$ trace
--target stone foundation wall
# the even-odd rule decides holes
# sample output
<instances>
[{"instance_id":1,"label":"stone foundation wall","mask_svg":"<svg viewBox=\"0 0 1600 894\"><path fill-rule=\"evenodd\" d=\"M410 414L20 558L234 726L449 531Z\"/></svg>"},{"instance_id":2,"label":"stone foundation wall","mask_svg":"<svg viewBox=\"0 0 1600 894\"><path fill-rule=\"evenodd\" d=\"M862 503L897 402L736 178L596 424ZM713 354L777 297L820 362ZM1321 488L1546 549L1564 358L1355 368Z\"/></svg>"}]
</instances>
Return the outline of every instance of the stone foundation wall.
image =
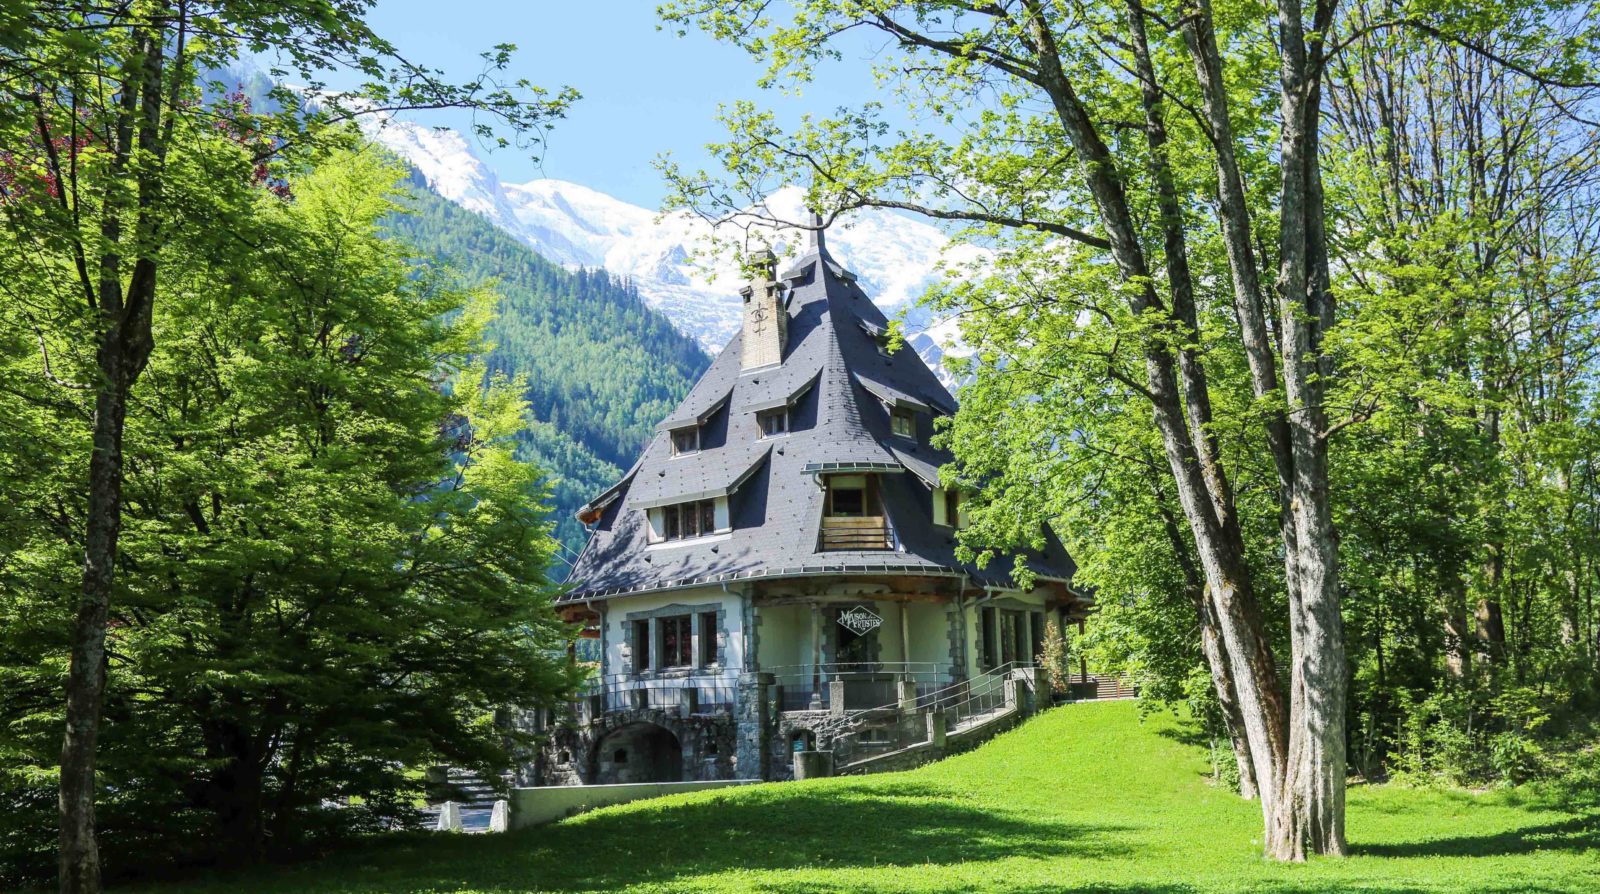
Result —
<instances>
[{"instance_id":1,"label":"stone foundation wall","mask_svg":"<svg viewBox=\"0 0 1600 894\"><path fill-rule=\"evenodd\" d=\"M531 765L518 775L518 781L534 786L561 786L662 781L650 777L666 775L669 781L713 781L740 778L734 769L737 740L734 718L726 713L695 714L684 717L676 712L653 708L608 712L586 723L574 717L548 728ZM676 741L678 760L658 759L657 753ZM625 762L616 761L618 750L628 753Z\"/></svg>"}]
</instances>

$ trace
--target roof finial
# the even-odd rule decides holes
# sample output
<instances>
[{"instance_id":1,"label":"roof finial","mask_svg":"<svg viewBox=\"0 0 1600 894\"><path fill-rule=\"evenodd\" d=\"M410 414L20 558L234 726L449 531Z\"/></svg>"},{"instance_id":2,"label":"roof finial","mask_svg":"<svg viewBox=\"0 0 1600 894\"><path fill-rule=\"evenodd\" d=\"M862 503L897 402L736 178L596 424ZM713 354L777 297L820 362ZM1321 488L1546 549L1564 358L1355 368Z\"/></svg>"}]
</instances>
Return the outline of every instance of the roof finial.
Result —
<instances>
[{"instance_id":1,"label":"roof finial","mask_svg":"<svg viewBox=\"0 0 1600 894\"><path fill-rule=\"evenodd\" d=\"M810 229L808 233L807 243L808 253L816 253L821 254L825 250L824 229L824 219L820 213L813 209L810 212Z\"/></svg>"}]
</instances>

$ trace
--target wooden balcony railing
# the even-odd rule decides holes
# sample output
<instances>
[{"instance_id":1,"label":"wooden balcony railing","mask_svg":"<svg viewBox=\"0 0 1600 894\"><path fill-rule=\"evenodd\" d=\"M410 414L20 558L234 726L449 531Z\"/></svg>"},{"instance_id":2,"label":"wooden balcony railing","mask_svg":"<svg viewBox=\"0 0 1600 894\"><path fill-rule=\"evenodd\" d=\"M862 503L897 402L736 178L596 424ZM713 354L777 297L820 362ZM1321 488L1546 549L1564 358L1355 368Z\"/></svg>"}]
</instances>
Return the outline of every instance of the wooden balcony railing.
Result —
<instances>
[{"instance_id":1,"label":"wooden balcony railing","mask_svg":"<svg viewBox=\"0 0 1600 894\"><path fill-rule=\"evenodd\" d=\"M886 517L823 517L820 534L820 550L892 550L893 545Z\"/></svg>"}]
</instances>

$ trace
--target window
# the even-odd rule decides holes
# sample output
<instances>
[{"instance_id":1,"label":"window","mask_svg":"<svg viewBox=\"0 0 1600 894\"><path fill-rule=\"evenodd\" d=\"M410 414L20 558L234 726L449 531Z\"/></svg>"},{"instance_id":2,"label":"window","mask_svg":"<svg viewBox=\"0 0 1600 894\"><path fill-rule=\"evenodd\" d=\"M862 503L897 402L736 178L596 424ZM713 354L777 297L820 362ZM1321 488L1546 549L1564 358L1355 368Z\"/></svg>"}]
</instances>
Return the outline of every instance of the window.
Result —
<instances>
[{"instance_id":1,"label":"window","mask_svg":"<svg viewBox=\"0 0 1600 894\"><path fill-rule=\"evenodd\" d=\"M1019 660L1018 646L1021 641L1021 613L1013 611L1000 611L1000 660L1002 664L1010 664Z\"/></svg>"},{"instance_id":2,"label":"window","mask_svg":"<svg viewBox=\"0 0 1600 894\"><path fill-rule=\"evenodd\" d=\"M861 517L867 515L867 490L865 476L845 475L835 477L829 481L827 514L834 517Z\"/></svg>"},{"instance_id":3,"label":"window","mask_svg":"<svg viewBox=\"0 0 1600 894\"><path fill-rule=\"evenodd\" d=\"M762 438L769 438L788 433L788 409L779 409L757 413L757 420Z\"/></svg>"},{"instance_id":4,"label":"window","mask_svg":"<svg viewBox=\"0 0 1600 894\"><path fill-rule=\"evenodd\" d=\"M661 539L669 541L679 540L712 534L717 530L716 505L714 500L703 500L694 502L667 506L660 509L661 517Z\"/></svg>"},{"instance_id":5,"label":"window","mask_svg":"<svg viewBox=\"0 0 1600 894\"><path fill-rule=\"evenodd\" d=\"M632 668L635 673L640 673L650 670L651 666L650 653L650 622L646 620L637 620L632 622L631 640L632 652Z\"/></svg>"},{"instance_id":6,"label":"window","mask_svg":"<svg viewBox=\"0 0 1600 894\"><path fill-rule=\"evenodd\" d=\"M628 757L627 749L619 749L614 752L612 760L614 764L623 764L627 763Z\"/></svg>"},{"instance_id":7,"label":"window","mask_svg":"<svg viewBox=\"0 0 1600 894\"><path fill-rule=\"evenodd\" d=\"M692 637L692 618L689 614L660 619L662 666L666 668L683 668L691 666L693 660Z\"/></svg>"},{"instance_id":8,"label":"window","mask_svg":"<svg viewBox=\"0 0 1600 894\"><path fill-rule=\"evenodd\" d=\"M1031 651L1030 656L1035 663L1040 663L1044 652L1044 640L1046 620L1046 615L1042 612L1031 612L1030 617L1030 639Z\"/></svg>"},{"instance_id":9,"label":"window","mask_svg":"<svg viewBox=\"0 0 1600 894\"><path fill-rule=\"evenodd\" d=\"M914 439L916 438L916 420L915 415L912 411L904 409L892 409L891 414L891 430L897 436Z\"/></svg>"},{"instance_id":10,"label":"window","mask_svg":"<svg viewBox=\"0 0 1600 894\"><path fill-rule=\"evenodd\" d=\"M983 608L979 610L978 621L979 661L981 669L989 669L996 666L995 653L995 608Z\"/></svg>"},{"instance_id":11,"label":"window","mask_svg":"<svg viewBox=\"0 0 1600 894\"><path fill-rule=\"evenodd\" d=\"M945 525L952 527L960 527L960 506L959 491L952 489L943 491Z\"/></svg>"},{"instance_id":12,"label":"window","mask_svg":"<svg viewBox=\"0 0 1600 894\"><path fill-rule=\"evenodd\" d=\"M703 667L711 666L718 663L718 635L717 612L704 612L699 615L699 664Z\"/></svg>"},{"instance_id":13,"label":"window","mask_svg":"<svg viewBox=\"0 0 1600 894\"><path fill-rule=\"evenodd\" d=\"M671 434L672 455L677 456L695 453L699 451L699 429L696 427L674 430Z\"/></svg>"}]
</instances>

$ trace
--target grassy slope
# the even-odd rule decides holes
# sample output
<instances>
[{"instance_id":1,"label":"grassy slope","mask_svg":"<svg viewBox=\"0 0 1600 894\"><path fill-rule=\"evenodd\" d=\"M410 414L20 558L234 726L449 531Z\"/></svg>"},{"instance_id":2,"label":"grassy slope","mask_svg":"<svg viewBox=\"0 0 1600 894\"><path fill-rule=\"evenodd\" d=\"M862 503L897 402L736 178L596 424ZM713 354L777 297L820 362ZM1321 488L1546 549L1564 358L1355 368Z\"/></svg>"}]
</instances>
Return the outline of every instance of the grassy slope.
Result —
<instances>
[{"instance_id":1,"label":"grassy slope","mask_svg":"<svg viewBox=\"0 0 1600 894\"><path fill-rule=\"evenodd\" d=\"M1574 814L1498 793L1482 795L1362 786L1350 790L1349 828L1356 857L1292 866L1271 865L1258 858L1258 808L1207 785L1202 751L1181 742L1182 730L1169 718L1139 722L1131 702L1063 706L969 754L909 773L707 792L601 810L554 826L501 836L443 836L393 841L336 860L281 872L156 888L169 894L255 894L259 892L540 891L823 892L1266 891L1487 891L1600 892L1600 813Z\"/></svg>"}]
</instances>

